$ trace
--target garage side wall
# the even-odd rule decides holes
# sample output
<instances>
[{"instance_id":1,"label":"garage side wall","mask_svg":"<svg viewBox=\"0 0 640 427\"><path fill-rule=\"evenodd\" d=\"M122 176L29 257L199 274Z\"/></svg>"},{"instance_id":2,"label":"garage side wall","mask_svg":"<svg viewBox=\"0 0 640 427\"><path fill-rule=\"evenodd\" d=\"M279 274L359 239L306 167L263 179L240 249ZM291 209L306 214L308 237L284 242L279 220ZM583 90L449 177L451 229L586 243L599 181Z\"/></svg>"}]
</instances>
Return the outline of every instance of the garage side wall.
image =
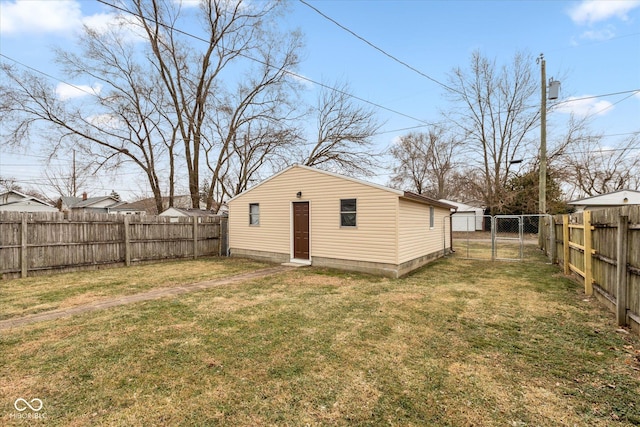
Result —
<instances>
[{"instance_id":1,"label":"garage side wall","mask_svg":"<svg viewBox=\"0 0 640 427\"><path fill-rule=\"evenodd\" d=\"M399 221L399 264L412 265L414 269L425 264L429 261L445 254L445 248L450 249L450 227L449 210L434 206L434 227L430 228L430 206L406 200L400 198Z\"/></svg>"}]
</instances>

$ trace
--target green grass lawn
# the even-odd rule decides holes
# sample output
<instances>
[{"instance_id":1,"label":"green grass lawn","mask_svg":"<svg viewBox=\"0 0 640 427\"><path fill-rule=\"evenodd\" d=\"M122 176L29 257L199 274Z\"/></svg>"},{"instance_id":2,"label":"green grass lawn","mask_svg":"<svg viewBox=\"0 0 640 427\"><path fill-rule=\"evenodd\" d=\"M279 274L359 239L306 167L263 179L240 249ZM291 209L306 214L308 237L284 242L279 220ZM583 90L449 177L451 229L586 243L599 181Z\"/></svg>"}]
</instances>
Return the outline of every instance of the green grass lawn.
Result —
<instances>
[{"instance_id":1,"label":"green grass lawn","mask_svg":"<svg viewBox=\"0 0 640 427\"><path fill-rule=\"evenodd\" d=\"M539 263L496 263L449 258L429 265L409 277L397 280L311 268L299 269L260 280L41 323L1 332L0 340L2 425L107 426L200 425L249 426L279 425L400 426L618 426L640 425L640 339L616 331L612 315L541 258ZM42 399L44 420L21 420L12 404L17 398ZM176 262L175 272L187 270ZM85 272L86 278L103 272Z\"/></svg>"}]
</instances>

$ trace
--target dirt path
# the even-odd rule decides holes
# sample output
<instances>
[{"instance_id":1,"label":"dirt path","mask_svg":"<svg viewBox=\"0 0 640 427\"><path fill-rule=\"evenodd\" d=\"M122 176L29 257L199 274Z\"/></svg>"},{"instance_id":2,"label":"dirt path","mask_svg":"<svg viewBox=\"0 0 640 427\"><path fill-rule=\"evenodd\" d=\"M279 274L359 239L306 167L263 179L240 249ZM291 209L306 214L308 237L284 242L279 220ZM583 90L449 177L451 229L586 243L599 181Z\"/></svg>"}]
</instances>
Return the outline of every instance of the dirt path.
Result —
<instances>
[{"instance_id":1,"label":"dirt path","mask_svg":"<svg viewBox=\"0 0 640 427\"><path fill-rule=\"evenodd\" d=\"M171 287L159 288L136 294L117 297L99 300L90 303L68 308L43 312L25 316L0 321L0 330L5 330L33 323L67 317L82 313L100 310L143 301L147 301L221 286L233 284L273 275L296 268L287 264L274 267L268 268L219 279Z\"/></svg>"}]
</instances>

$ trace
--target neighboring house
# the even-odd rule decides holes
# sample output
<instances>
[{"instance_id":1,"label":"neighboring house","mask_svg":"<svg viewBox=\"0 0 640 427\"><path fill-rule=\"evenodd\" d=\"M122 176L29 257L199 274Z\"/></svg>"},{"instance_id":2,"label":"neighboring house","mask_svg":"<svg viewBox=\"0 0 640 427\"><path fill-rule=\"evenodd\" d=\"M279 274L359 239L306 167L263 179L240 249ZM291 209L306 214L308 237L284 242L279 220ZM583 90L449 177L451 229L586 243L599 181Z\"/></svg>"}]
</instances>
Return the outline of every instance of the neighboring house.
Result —
<instances>
[{"instance_id":1,"label":"neighboring house","mask_svg":"<svg viewBox=\"0 0 640 427\"><path fill-rule=\"evenodd\" d=\"M600 209L602 208L617 207L629 205L640 205L640 191L630 190L620 190L613 192L568 202L568 204L575 207L578 212L586 210Z\"/></svg>"},{"instance_id":2,"label":"neighboring house","mask_svg":"<svg viewBox=\"0 0 640 427\"><path fill-rule=\"evenodd\" d=\"M170 207L161 213L159 216L180 217L202 217L217 216L217 214L210 210L200 209L186 208L182 208Z\"/></svg>"},{"instance_id":3,"label":"neighboring house","mask_svg":"<svg viewBox=\"0 0 640 427\"><path fill-rule=\"evenodd\" d=\"M294 165L229 200L229 250L231 256L247 257L277 262L297 262L312 265L375 273L393 277L402 276L434 259L441 257L451 251L451 234L449 224L450 209L454 206L415 194L398 190L305 166Z\"/></svg>"},{"instance_id":4,"label":"neighboring house","mask_svg":"<svg viewBox=\"0 0 640 427\"><path fill-rule=\"evenodd\" d=\"M24 194L14 190L11 190L0 194L0 211L27 212L58 212L58 209L52 205L38 198Z\"/></svg>"},{"instance_id":5,"label":"neighboring house","mask_svg":"<svg viewBox=\"0 0 640 427\"><path fill-rule=\"evenodd\" d=\"M67 196L62 196L60 202L62 211L81 210L97 213L113 213L110 211L126 203L121 201L120 201L118 197L112 196L88 197L86 191L81 197Z\"/></svg>"},{"instance_id":6,"label":"neighboring house","mask_svg":"<svg viewBox=\"0 0 640 427\"><path fill-rule=\"evenodd\" d=\"M452 231L483 231L483 221L484 209L462 203L441 199L438 201L455 206L457 208L455 212L452 212Z\"/></svg>"},{"instance_id":7,"label":"neighboring house","mask_svg":"<svg viewBox=\"0 0 640 427\"><path fill-rule=\"evenodd\" d=\"M132 203L127 203L125 202L108 208L108 213L112 214L131 215L146 215L146 210L145 210L133 205Z\"/></svg>"},{"instance_id":8,"label":"neighboring house","mask_svg":"<svg viewBox=\"0 0 640 427\"><path fill-rule=\"evenodd\" d=\"M152 197L139 200L131 203L127 203L127 207L140 211L143 211L150 215L158 215L159 213L156 206L155 198ZM174 196L173 207L180 208L191 209L192 205L191 195L178 195ZM163 212L169 208L169 197L162 197ZM226 206L224 203L219 210L220 215L226 212ZM201 200L200 207L203 210L206 206L204 200Z\"/></svg>"}]
</instances>

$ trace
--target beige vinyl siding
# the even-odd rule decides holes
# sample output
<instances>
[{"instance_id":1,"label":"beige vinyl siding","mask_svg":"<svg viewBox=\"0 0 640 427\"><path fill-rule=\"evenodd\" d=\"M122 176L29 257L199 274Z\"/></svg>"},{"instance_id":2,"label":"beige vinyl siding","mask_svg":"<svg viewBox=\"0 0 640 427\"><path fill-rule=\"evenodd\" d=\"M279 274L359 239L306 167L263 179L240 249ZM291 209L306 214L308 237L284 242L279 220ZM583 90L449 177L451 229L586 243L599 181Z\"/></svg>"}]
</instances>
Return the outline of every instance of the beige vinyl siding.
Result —
<instances>
[{"instance_id":1,"label":"beige vinyl siding","mask_svg":"<svg viewBox=\"0 0 640 427\"><path fill-rule=\"evenodd\" d=\"M442 251L445 243L445 230L449 229L448 220L449 211L443 208L435 207L434 218L435 222L433 228L430 228L430 206L421 203L400 199L399 212L398 243L399 242L399 264L439 251ZM451 245L447 241L447 247Z\"/></svg>"},{"instance_id":2,"label":"beige vinyl siding","mask_svg":"<svg viewBox=\"0 0 640 427\"><path fill-rule=\"evenodd\" d=\"M397 195L375 188L347 181L328 183L324 190L324 194L321 199L314 199L311 223L312 256L374 262L396 263L395 238ZM356 227L340 227L340 199L355 198L357 202Z\"/></svg>"},{"instance_id":3,"label":"beige vinyl siding","mask_svg":"<svg viewBox=\"0 0 640 427\"><path fill-rule=\"evenodd\" d=\"M229 202L229 245L231 249L235 248L289 254L290 250L290 204L289 200L295 200L295 192L292 196L281 188L276 187L269 190L262 186L247 194ZM249 225L249 206L254 203L259 203L259 225Z\"/></svg>"},{"instance_id":4,"label":"beige vinyl siding","mask_svg":"<svg viewBox=\"0 0 640 427\"><path fill-rule=\"evenodd\" d=\"M229 247L234 248L291 254L291 201L310 201L310 256L373 262L396 263L396 210L399 196L393 192L305 168L294 167L229 202ZM357 227L340 227L340 199L357 199ZM260 226L249 226L249 203L260 203ZM298 200L295 194L302 191L302 197Z\"/></svg>"}]
</instances>

